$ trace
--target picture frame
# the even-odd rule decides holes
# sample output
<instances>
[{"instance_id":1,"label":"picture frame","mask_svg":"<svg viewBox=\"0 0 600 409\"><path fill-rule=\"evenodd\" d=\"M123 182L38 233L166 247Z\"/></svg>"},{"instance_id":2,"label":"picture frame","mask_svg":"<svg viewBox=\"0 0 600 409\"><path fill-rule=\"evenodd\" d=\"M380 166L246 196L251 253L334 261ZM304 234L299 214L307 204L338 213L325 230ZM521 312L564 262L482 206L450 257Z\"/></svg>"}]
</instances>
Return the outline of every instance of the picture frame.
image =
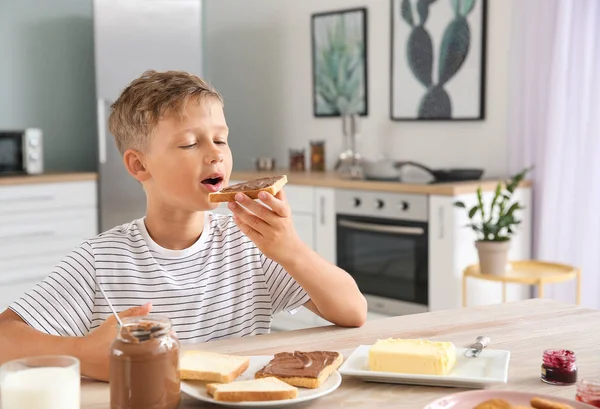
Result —
<instances>
[{"instance_id":1,"label":"picture frame","mask_svg":"<svg viewBox=\"0 0 600 409\"><path fill-rule=\"evenodd\" d=\"M485 119L487 16L487 0L390 0L391 25L390 34L390 119L394 121L476 121Z\"/></svg>"},{"instance_id":2,"label":"picture frame","mask_svg":"<svg viewBox=\"0 0 600 409\"><path fill-rule=\"evenodd\" d=\"M339 117L345 114L358 114L362 116L368 116L367 43L367 22L368 12L366 8L352 8L333 11L315 13L311 15L312 74L313 113L315 117Z\"/></svg>"}]
</instances>

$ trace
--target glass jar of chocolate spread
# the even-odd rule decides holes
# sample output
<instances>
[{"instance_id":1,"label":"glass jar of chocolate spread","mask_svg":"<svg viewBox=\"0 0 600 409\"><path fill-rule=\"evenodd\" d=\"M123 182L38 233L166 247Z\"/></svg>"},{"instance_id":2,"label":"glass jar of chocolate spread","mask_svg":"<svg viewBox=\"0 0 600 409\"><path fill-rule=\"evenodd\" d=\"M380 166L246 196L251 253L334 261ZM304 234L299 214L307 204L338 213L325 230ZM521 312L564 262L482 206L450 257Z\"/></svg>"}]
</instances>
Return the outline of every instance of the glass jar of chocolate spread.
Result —
<instances>
[{"instance_id":1,"label":"glass jar of chocolate spread","mask_svg":"<svg viewBox=\"0 0 600 409\"><path fill-rule=\"evenodd\" d=\"M577 382L577 374L576 357L574 352L570 350L558 349L549 349L544 351L543 356L543 362L541 368L541 378L543 382L555 385L570 385Z\"/></svg>"},{"instance_id":2,"label":"glass jar of chocolate spread","mask_svg":"<svg viewBox=\"0 0 600 409\"><path fill-rule=\"evenodd\" d=\"M180 399L179 356L179 342L169 319L154 316L128 317L122 319L123 325L118 328L117 337L112 344L110 350L110 395L111 409L173 409L178 406Z\"/></svg>"}]
</instances>

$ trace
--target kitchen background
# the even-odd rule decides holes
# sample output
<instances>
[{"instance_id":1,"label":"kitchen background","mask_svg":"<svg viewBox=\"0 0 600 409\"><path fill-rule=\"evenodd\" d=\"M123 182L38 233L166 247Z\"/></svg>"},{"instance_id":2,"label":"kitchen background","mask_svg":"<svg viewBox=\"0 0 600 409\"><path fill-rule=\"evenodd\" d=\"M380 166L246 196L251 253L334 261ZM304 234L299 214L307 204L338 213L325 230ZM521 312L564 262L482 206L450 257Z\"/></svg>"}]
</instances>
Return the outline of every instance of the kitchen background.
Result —
<instances>
[{"instance_id":1,"label":"kitchen background","mask_svg":"<svg viewBox=\"0 0 600 409\"><path fill-rule=\"evenodd\" d=\"M470 121L394 121L390 119L390 0L203 0L197 23L187 26L193 31L193 59L202 55L203 74L224 96L236 174L240 179L253 177L254 157L274 157L279 168L289 167L289 149L309 149L309 141L325 140L326 168L331 171L343 147L342 119L314 117L311 42L311 16L317 13L358 7L367 9L368 116L360 117L358 151L368 159L410 160L434 167L483 168L485 179L502 179L528 165L537 164L532 179L516 195L525 208L522 227L512 246L511 258L537 258L583 266L585 305L598 307L600 260L590 248L600 241L600 218L591 210L600 206L600 195L591 194L600 149L579 149L598 139L592 111L595 95L581 90L593 89L594 76L577 75L579 67L593 67L591 45L579 47L581 54L565 52L558 40L574 45L586 40L585 24L560 24L558 19L589 15L580 3L534 0L487 0L485 65L485 119ZM46 172L93 172L75 182L0 188L0 237L7 244L0 247L0 284L11 274L20 291L30 285L20 273L28 268L28 280L41 276L40 265L51 265L80 239L104 229L96 218L111 226L139 216L143 195L135 183L120 177L119 158L108 134L108 163L100 167L99 132L104 122L97 98L112 99L123 84L119 81L105 81L111 87L97 86L97 78L124 75L128 64L137 70L126 79L139 75L139 59L126 54L117 29L113 30L110 11L100 20L94 14L91 0L18 1L0 0L0 130L39 127L44 133L44 167ZM356 253L354 246L340 246L335 236L353 237L356 231L345 231L339 217L352 215L360 200L382 206L359 215L371 222L423 231L427 238L401 238L401 245L429 262L429 308L438 309L459 306L463 268L476 260L472 232L464 228L466 216L452 205L457 198L474 204L474 185L467 189L404 186L410 196L393 196L368 192L373 184L355 184L351 196L337 180L327 185L318 174L307 181L292 177L287 189L301 235L328 259ZM11 235L39 234L42 227L68 236L71 241L39 240L39 249L54 251L26 268L22 260L34 262L35 248L13 240ZM52 198L52 214L38 202L25 209L15 204L23 194L39 189L31 198L43 194ZM499 290L492 285L475 287L470 295L480 302L500 302ZM554 286L545 294L572 302L575 284ZM113 42L103 43L103 58L98 58L98 38L114 35ZM511 291L509 299L532 296L533 292ZM385 214L392 203L407 207L401 212ZM495 183L488 182L484 199L490 202ZM2 291L14 297L13 291L0 285L0 310L3 304ZM105 25L94 35L94 18ZM583 203L575 217L571 203ZM380 184L378 189L391 193L395 188ZM555 55L568 56L568 62L556 62ZM568 31L570 26L583 28L581 33ZM164 23L174 33L177 25ZM535 23L528 19L533 15L541 17ZM103 0L104 7L118 2ZM129 195L130 186L139 190Z\"/></svg>"},{"instance_id":2,"label":"kitchen background","mask_svg":"<svg viewBox=\"0 0 600 409\"><path fill-rule=\"evenodd\" d=\"M253 166L252 157L273 156L285 167L288 162L288 148L308 148L309 140L326 140L327 168L333 166L342 148L342 129L340 118L314 118L312 109L311 14L318 12L368 6L368 90L369 116L363 118L358 150L366 157L376 159L384 152L396 160L412 160L436 167L482 167L487 177L505 177L507 173L507 122L508 62L514 0L489 0L487 15L486 116L484 121L444 122L394 122L389 119L390 67L390 2L386 0L305 0L301 1L253 0L204 0L204 74L224 95L236 169L246 169ZM0 1L0 47L4 57L0 69L0 124L5 128L41 127L45 132L45 166L47 170L70 170L95 171L97 167L95 76L92 7L91 1L61 0L47 2L36 0Z\"/></svg>"}]
</instances>

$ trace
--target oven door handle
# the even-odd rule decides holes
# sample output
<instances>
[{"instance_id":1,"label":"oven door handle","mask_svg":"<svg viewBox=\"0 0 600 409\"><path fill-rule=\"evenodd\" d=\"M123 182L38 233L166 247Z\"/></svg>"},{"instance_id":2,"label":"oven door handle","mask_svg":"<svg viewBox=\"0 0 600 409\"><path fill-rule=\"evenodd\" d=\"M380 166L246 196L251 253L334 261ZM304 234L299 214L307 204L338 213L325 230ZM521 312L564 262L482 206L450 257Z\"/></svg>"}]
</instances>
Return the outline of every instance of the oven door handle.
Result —
<instances>
[{"instance_id":1,"label":"oven door handle","mask_svg":"<svg viewBox=\"0 0 600 409\"><path fill-rule=\"evenodd\" d=\"M425 232L423 228L419 227L393 226L386 226L377 224L358 222L351 221L345 220L339 220L339 225L345 227L363 231L387 233L401 235L423 235Z\"/></svg>"}]
</instances>

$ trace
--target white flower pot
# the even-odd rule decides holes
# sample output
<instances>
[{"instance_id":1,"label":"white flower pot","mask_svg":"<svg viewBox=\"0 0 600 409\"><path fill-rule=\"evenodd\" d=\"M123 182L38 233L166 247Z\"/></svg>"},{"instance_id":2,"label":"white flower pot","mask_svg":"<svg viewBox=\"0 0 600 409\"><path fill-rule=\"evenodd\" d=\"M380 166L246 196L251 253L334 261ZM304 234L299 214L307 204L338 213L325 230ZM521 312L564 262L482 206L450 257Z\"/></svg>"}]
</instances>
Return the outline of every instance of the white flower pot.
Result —
<instances>
[{"instance_id":1,"label":"white flower pot","mask_svg":"<svg viewBox=\"0 0 600 409\"><path fill-rule=\"evenodd\" d=\"M510 241L501 241L497 242L491 241L476 241L475 245L477 249L479 258L480 270L482 274L498 275L502 275L507 271L508 265L508 255L510 247Z\"/></svg>"}]
</instances>

